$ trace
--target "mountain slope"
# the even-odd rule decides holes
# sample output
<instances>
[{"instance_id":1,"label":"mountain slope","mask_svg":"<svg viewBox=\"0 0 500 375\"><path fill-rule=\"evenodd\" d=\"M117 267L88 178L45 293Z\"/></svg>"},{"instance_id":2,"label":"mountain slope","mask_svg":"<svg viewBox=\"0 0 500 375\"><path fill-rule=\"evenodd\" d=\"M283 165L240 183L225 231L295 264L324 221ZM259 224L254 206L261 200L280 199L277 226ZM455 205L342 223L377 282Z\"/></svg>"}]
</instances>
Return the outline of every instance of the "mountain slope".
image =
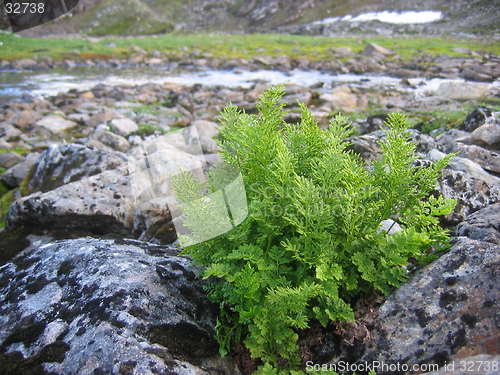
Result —
<instances>
[{"instance_id":1,"label":"mountain slope","mask_svg":"<svg viewBox=\"0 0 500 375\"><path fill-rule=\"evenodd\" d=\"M336 16L354 15L374 11L398 11L413 10L420 11L429 10L440 11L445 15L443 20L428 27L439 27L443 33L472 32L491 34L499 31L497 13L500 8L500 0L459 0L451 2L447 0L424 0L417 2L412 0L236 0L81 0L70 17L63 17L53 22L27 31L27 35L34 35L83 33L93 35L107 35L111 34L132 35L157 34L171 31L175 29L191 31L252 32L270 31L282 26L300 24Z\"/></svg>"}]
</instances>

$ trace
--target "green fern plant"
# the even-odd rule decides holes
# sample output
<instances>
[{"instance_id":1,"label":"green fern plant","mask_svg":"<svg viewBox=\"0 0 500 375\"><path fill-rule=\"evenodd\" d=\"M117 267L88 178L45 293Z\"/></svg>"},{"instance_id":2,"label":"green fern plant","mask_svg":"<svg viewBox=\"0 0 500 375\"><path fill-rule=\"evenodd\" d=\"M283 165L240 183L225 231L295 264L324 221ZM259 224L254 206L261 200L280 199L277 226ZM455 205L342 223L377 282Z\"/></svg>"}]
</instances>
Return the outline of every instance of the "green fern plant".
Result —
<instances>
[{"instance_id":1,"label":"green fern plant","mask_svg":"<svg viewBox=\"0 0 500 375\"><path fill-rule=\"evenodd\" d=\"M225 167L217 167L210 173L207 183L199 183L188 172L177 175L173 181L179 202L185 207L183 221L196 235L205 231L215 222L213 202L209 199L198 199L218 190L221 186L217 170L229 166L238 169L243 177L247 193L248 215L244 221L222 235L186 248L184 252L190 254L195 261L206 266L202 277L215 279L209 286L209 296L220 305L222 313L217 325L221 354L228 353L231 337L243 337L253 357L261 359L265 365L260 371L267 374L280 363L282 370L297 369L300 363L297 346L298 330L307 328L311 320L318 319L324 326L330 321L355 320L350 303L354 298L375 288L386 294L406 279L409 259L420 259L432 249L445 249L448 245L447 233L438 226L437 216L451 212L455 202L438 198L428 198L435 185L440 172L450 160L448 156L427 168L414 166L415 144L409 140L405 116L393 113L389 118L387 136L381 144L384 156L367 167L356 154L348 150L349 123L345 117L335 116L327 130L321 130L306 107L302 105L302 121L294 125L285 123L282 118L286 113L280 100L284 93L283 86L276 86L263 93L257 106L260 114L250 115L233 106L224 108L220 144ZM391 235L379 229L381 221L394 218L404 229ZM180 239L188 243L196 243L188 236Z\"/></svg>"}]
</instances>

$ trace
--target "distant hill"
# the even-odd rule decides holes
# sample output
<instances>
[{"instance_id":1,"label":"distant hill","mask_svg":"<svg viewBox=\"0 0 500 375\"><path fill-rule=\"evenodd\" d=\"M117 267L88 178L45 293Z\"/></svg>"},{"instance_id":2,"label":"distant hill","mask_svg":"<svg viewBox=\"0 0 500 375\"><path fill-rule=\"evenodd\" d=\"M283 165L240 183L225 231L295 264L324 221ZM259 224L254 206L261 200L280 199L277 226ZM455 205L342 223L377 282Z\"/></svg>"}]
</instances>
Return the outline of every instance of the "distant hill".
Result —
<instances>
[{"instance_id":1,"label":"distant hill","mask_svg":"<svg viewBox=\"0 0 500 375\"><path fill-rule=\"evenodd\" d=\"M500 26L498 15L500 8L500 0L410 0L247 0L81 0L70 16L66 16L48 24L26 31L23 35L38 36L53 34L83 34L99 36L108 35L141 35L166 33L174 30L236 32L260 32L271 31L288 26L308 23L328 17L343 16L350 14L354 16L368 12L389 10L390 11L426 10L441 11L444 15L443 20L430 25L424 29L437 31L441 33L477 33L489 35L499 32Z\"/></svg>"}]
</instances>

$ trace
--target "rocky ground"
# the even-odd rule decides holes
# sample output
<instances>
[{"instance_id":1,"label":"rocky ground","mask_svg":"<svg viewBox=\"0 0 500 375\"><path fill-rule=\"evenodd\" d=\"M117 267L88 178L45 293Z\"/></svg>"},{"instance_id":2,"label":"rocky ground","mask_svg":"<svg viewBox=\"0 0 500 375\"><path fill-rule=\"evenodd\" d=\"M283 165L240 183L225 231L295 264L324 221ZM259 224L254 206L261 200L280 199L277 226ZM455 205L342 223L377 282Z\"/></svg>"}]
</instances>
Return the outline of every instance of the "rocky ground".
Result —
<instances>
[{"instance_id":1,"label":"rocky ground","mask_svg":"<svg viewBox=\"0 0 500 375\"><path fill-rule=\"evenodd\" d=\"M141 184L140 171L131 169L133 156L142 151L153 163L155 176L164 176L171 172L169 160L197 167L217 162L218 113L230 102L252 113L258 97L269 85L258 81L249 89L152 83L134 87L99 85L87 91L75 90L44 99L26 95L1 107L0 119L0 162L2 183L8 191L1 200L6 228L0 231L0 366L6 373L105 374L112 373L141 374L246 374L253 365L243 354L220 360L213 337L217 309L209 304L202 290L203 282L194 278L196 267L172 245L176 238L169 194L149 194ZM443 365L466 358L498 360L500 337L498 321L500 238L500 112L479 107L462 120L457 128L439 128L430 135L420 132L430 117L423 116L411 134L418 143L419 163L430 163L452 152L457 154L444 171L435 192L458 201L455 211L441 221L453 233L453 245L449 252L414 275L387 299L375 296L358 304L356 324L333 324L325 330L304 332L302 358L321 363L377 361ZM381 153L377 141L384 137L383 118L391 110L414 113L473 105L483 98L498 98L498 86L486 84L499 77L498 57L475 55L459 58L424 56L404 66L386 62L387 51L371 44L363 53L338 66L303 66L330 71L387 73L402 78L398 90L362 89L352 85L339 85L330 89L286 85L287 121L298 121L297 100L308 105L322 127L328 126L328 118L337 111L380 110L382 115L354 120L357 135L350 139L354 151L369 161ZM249 61L216 61L207 56L183 60L183 65L243 69L302 67L300 61L262 57ZM425 94L410 86L409 77L470 78L465 82L446 83ZM137 61L107 63L161 64L164 58L137 54ZM176 139L161 147L148 147L173 129ZM41 62L17 61L11 67L26 68ZM203 155L192 150L198 138ZM338 50L336 54L353 54L347 50Z\"/></svg>"}]
</instances>

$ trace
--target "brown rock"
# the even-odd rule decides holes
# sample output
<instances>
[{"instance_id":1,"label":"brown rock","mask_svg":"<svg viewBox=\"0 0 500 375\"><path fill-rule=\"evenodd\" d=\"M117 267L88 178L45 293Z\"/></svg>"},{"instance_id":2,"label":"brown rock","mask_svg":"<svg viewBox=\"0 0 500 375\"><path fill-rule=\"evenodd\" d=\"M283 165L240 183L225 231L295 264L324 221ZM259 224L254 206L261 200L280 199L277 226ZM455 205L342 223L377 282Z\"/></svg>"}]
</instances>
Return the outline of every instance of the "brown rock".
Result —
<instances>
[{"instance_id":1,"label":"brown rock","mask_svg":"<svg viewBox=\"0 0 500 375\"><path fill-rule=\"evenodd\" d=\"M95 133L94 138L99 141L115 150L123 152L129 151L130 147L130 143L123 137L119 135L106 130L100 130Z\"/></svg>"},{"instance_id":2,"label":"brown rock","mask_svg":"<svg viewBox=\"0 0 500 375\"><path fill-rule=\"evenodd\" d=\"M46 129L50 130L51 133L56 134L62 133L77 126L77 123L73 121L67 120L57 115L49 115L36 122L36 125Z\"/></svg>"},{"instance_id":3,"label":"brown rock","mask_svg":"<svg viewBox=\"0 0 500 375\"><path fill-rule=\"evenodd\" d=\"M369 43L362 52L362 55L366 56L381 57L385 57L393 54L393 52L377 44L373 43Z\"/></svg>"},{"instance_id":4,"label":"brown rock","mask_svg":"<svg viewBox=\"0 0 500 375\"><path fill-rule=\"evenodd\" d=\"M481 146L491 150L500 150L500 124L492 123L488 123L477 128L473 132L466 136L462 138L457 139L457 141L462 143Z\"/></svg>"},{"instance_id":5,"label":"brown rock","mask_svg":"<svg viewBox=\"0 0 500 375\"><path fill-rule=\"evenodd\" d=\"M31 128L41 117L39 113L32 110L24 110L13 116L9 120L13 125L22 130L27 130Z\"/></svg>"}]
</instances>

